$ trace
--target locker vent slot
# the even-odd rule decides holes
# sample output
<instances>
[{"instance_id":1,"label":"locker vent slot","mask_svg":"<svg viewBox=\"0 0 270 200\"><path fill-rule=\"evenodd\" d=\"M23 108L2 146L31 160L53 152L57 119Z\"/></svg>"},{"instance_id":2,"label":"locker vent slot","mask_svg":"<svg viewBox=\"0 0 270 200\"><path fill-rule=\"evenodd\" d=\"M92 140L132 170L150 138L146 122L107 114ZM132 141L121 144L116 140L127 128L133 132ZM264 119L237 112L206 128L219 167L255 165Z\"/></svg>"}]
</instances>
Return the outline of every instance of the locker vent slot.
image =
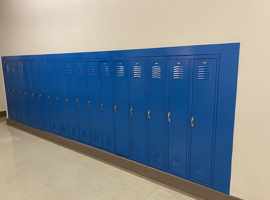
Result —
<instances>
[{"instance_id":1,"label":"locker vent slot","mask_svg":"<svg viewBox=\"0 0 270 200\"><path fill-rule=\"evenodd\" d=\"M77 66L77 75L83 76L81 75L83 75L83 70L82 66Z\"/></svg>"},{"instance_id":2,"label":"locker vent slot","mask_svg":"<svg viewBox=\"0 0 270 200\"><path fill-rule=\"evenodd\" d=\"M112 145L112 141L111 137L105 136L105 145L107 146L111 146Z\"/></svg>"},{"instance_id":3,"label":"locker vent slot","mask_svg":"<svg viewBox=\"0 0 270 200\"><path fill-rule=\"evenodd\" d=\"M73 126L72 131L72 135L76 135L76 130Z\"/></svg>"},{"instance_id":4,"label":"locker vent slot","mask_svg":"<svg viewBox=\"0 0 270 200\"><path fill-rule=\"evenodd\" d=\"M21 72L23 72L23 68L21 63L18 67L18 71Z\"/></svg>"},{"instance_id":5,"label":"locker vent slot","mask_svg":"<svg viewBox=\"0 0 270 200\"><path fill-rule=\"evenodd\" d=\"M172 158L172 165L173 167L181 170L182 168L182 159L180 157L174 156Z\"/></svg>"},{"instance_id":6,"label":"locker vent slot","mask_svg":"<svg viewBox=\"0 0 270 200\"><path fill-rule=\"evenodd\" d=\"M94 133L94 141L97 142L99 141L99 135L96 133Z\"/></svg>"},{"instance_id":7,"label":"locker vent slot","mask_svg":"<svg viewBox=\"0 0 270 200\"><path fill-rule=\"evenodd\" d=\"M29 69L27 65L23 67L25 68L24 69L27 74L29 70Z\"/></svg>"},{"instance_id":8,"label":"locker vent slot","mask_svg":"<svg viewBox=\"0 0 270 200\"><path fill-rule=\"evenodd\" d=\"M66 128L65 125L62 125L62 132L66 132Z\"/></svg>"},{"instance_id":9,"label":"locker vent slot","mask_svg":"<svg viewBox=\"0 0 270 200\"><path fill-rule=\"evenodd\" d=\"M195 163L195 174L199 176L206 177L206 173L207 167L204 165L200 163Z\"/></svg>"},{"instance_id":10,"label":"locker vent slot","mask_svg":"<svg viewBox=\"0 0 270 200\"><path fill-rule=\"evenodd\" d=\"M43 66L41 64L39 67L39 73L42 74L43 74L44 70L43 72Z\"/></svg>"},{"instance_id":11,"label":"locker vent slot","mask_svg":"<svg viewBox=\"0 0 270 200\"><path fill-rule=\"evenodd\" d=\"M173 71L173 79L184 79L184 67L180 66L174 66Z\"/></svg>"},{"instance_id":12,"label":"locker vent slot","mask_svg":"<svg viewBox=\"0 0 270 200\"><path fill-rule=\"evenodd\" d=\"M56 68L56 72L59 76L61 73L61 66L58 65Z\"/></svg>"},{"instance_id":13,"label":"locker vent slot","mask_svg":"<svg viewBox=\"0 0 270 200\"><path fill-rule=\"evenodd\" d=\"M52 69L51 65L46 66L49 68L47 68L48 70L48 74L52 74Z\"/></svg>"},{"instance_id":14,"label":"locker vent slot","mask_svg":"<svg viewBox=\"0 0 270 200\"><path fill-rule=\"evenodd\" d=\"M109 67L107 66L102 66L102 76L109 76Z\"/></svg>"},{"instance_id":15,"label":"locker vent slot","mask_svg":"<svg viewBox=\"0 0 270 200\"><path fill-rule=\"evenodd\" d=\"M66 66L66 75L71 75L71 66Z\"/></svg>"},{"instance_id":16,"label":"locker vent slot","mask_svg":"<svg viewBox=\"0 0 270 200\"><path fill-rule=\"evenodd\" d=\"M153 150L152 153L152 157L153 161L159 162L160 164L161 160L161 152L156 150Z\"/></svg>"},{"instance_id":17,"label":"locker vent slot","mask_svg":"<svg viewBox=\"0 0 270 200\"><path fill-rule=\"evenodd\" d=\"M143 147L140 145L136 145L135 148L135 155L140 156L142 157L143 155Z\"/></svg>"},{"instance_id":18,"label":"locker vent slot","mask_svg":"<svg viewBox=\"0 0 270 200\"><path fill-rule=\"evenodd\" d=\"M161 78L161 67L159 66L152 66L152 78Z\"/></svg>"},{"instance_id":19,"label":"locker vent slot","mask_svg":"<svg viewBox=\"0 0 270 200\"><path fill-rule=\"evenodd\" d=\"M211 66L199 66L198 71L198 80L211 80Z\"/></svg>"},{"instance_id":20,"label":"locker vent slot","mask_svg":"<svg viewBox=\"0 0 270 200\"><path fill-rule=\"evenodd\" d=\"M54 121L53 125L53 129L56 130L57 129L56 124Z\"/></svg>"},{"instance_id":21,"label":"locker vent slot","mask_svg":"<svg viewBox=\"0 0 270 200\"><path fill-rule=\"evenodd\" d=\"M95 76L95 67L93 66L89 66L88 68L89 74L89 76Z\"/></svg>"},{"instance_id":22,"label":"locker vent slot","mask_svg":"<svg viewBox=\"0 0 270 200\"><path fill-rule=\"evenodd\" d=\"M134 66L134 70L133 68L134 73L134 77L137 78L141 78L141 66Z\"/></svg>"},{"instance_id":23,"label":"locker vent slot","mask_svg":"<svg viewBox=\"0 0 270 200\"><path fill-rule=\"evenodd\" d=\"M124 66L117 66L117 76L120 77L124 77Z\"/></svg>"},{"instance_id":24,"label":"locker vent slot","mask_svg":"<svg viewBox=\"0 0 270 200\"><path fill-rule=\"evenodd\" d=\"M82 130L82 138L87 139L87 135L86 131Z\"/></svg>"},{"instance_id":25,"label":"locker vent slot","mask_svg":"<svg viewBox=\"0 0 270 200\"><path fill-rule=\"evenodd\" d=\"M120 152L121 151L126 152L127 150L127 143L124 141L119 140L118 143Z\"/></svg>"}]
</instances>

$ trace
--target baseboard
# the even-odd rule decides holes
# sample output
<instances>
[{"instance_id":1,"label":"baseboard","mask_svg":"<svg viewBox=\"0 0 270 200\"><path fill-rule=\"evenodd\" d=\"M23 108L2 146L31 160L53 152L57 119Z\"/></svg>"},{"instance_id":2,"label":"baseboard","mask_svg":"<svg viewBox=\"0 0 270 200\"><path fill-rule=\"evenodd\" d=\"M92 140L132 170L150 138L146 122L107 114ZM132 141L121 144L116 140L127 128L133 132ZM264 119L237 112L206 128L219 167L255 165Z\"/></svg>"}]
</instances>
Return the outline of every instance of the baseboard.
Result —
<instances>
[{"instance_id":1,"label":"baseboard","mask_svg":"<svg viewBox=\"0 0 270 200\"><path fill-rule=\"evenodd\" d=\"M170 174L150 167L122 157L84 144L61 137L47 132L36 129L14 121L7 118L7 124L27 132L34 135L58 144L73 150L81 153L98 159L115 166L130 172L137 174L153 181L169 187L182 193L185 193L191 195L196 198L207 200L240 200L239 198L231 196L197 184Z\"/></svg>"},{"instance_id":2,"label":"baseboard","mask_svg":"<svg viewBox=\"0 0 270 200\"><path fill-rule=\"evenodd\" d=\"M0 117L6 117L6 111L0 111Z\"/></svg>"}]
</instances>

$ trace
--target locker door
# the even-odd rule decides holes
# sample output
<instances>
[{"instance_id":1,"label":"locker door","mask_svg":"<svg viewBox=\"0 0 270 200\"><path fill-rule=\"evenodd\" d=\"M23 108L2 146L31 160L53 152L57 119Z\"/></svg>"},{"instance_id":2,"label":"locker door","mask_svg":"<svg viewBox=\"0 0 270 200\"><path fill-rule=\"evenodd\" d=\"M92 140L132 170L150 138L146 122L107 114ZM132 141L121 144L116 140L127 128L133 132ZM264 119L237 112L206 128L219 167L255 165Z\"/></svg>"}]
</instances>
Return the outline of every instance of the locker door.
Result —
<instances>
[{"instance_id":1,"label":"locker door","mask_svg":"<svg viewBox=\"0 0 270 200\"><path fill-rule=\"evenodd\" d=\"M47 81L47 77L50 72L51 74L51 65L50 68L46 64L46 62L39 62L38 64L39 66L39 70L40 88L40 100L42 104L42 120L43 130L49 132L51 131L50 126L50 97L49 93L48 88L49 83Z\"/></svg>"},{"instance_id":2,"label":"locker door","mask_svg":"<svg viewBox=\"0 0 270 200\"><path fill-rule=\"evenodd\" d=\"M18 96L19 96L19 89L18 76L18 72L16 64L16 62L11 62L12 74L12 83L13 89L12 94L13 92L13 97L14 109L12 113L13 117L13 120L20 122L21 114L20 104Z\"/></svg>"},{"instance_id":3,"label":"locker door","mask_svg":"<svg viewBox=\"0 0 270 200\"><path fill-rule=\"evenodd\" d=\"M21 91L23 91L24 84L23 75L22 62L18 61L16 64L17 76L17 81L18 85L15 93L17 97L17 118L18 122L23 123L23 99L21 93Z\"/></svg>"},{"instance_id":4,"label":"locker door","mask_svg":"<svg viewBox=\"0 0 270 200\"><path fill-rule=\"evenodd\" d=\"M28 125L32 127L35 127L34 118L34 101L32 97L32 89L31 74L31 70L30 63L28 62L24 62L23 64L24 70L25 88L26 89L24 95L26 99L26 105L27 115Z\"/></svg>"},{"instance_id":5,"label":"locker door","mask_svg":"<svg viewBox=\"0 0 270 200\"><path fill-rule=\"evenodd\" d=\"M79 141L79 136L78 121L77 106L76 99L77 101L76 94L76 69L73 62L66 62L64 63L65 71L65 75L66 93L68 101L68 109L69 125L69 129L70 137L72 140Z\"/></svg>"},{"instance_id":6,"label":"locker door","mask_svg":"<svg viewBox=\"0 0 270 200\"><path fill-rule=\"evenodd\" d=\"M111 62L100 62L101 85L101 115L102 121L101 119L102 126L103 146L106 149L110 151L114 151L115 142L114 141L113 120L113 107L114 109L112 96L113 94L113 75L112 66Z\"/></svg>"},{"instance_id":7,"label":"locker door","mask_svg":"<svg viewBox=\"0 0 270 200\"><path fill-rule=\"evenodd\" d=\"M189 60L169 60L168 77L168 110L169 108L168 116L169 144L169 170L182 175L186 175L187 163L187 150L188 117L188 110L189 76Z\"/></svg>"},{"instance_id":8,"label":"locker door","mask_svg":"<svg viewBox=\"0 0 270 200\"><path fill-rule=\"evenodd\" d=\"M194 122L191 123L192 128L191 143L191 178L195 179L204 183L211 184L212 161L213 139L214 131L215 101L216 81L217 65L216 67L217 59L195 59L193 65L193 88L192 111L192 117L194 118Z\"/></svg>"},{"instance_id":9,"label":"locker door","mask_svg":"<svg viewBox=\"0 0 270 200\"><path fill-rule=\"evenodd\" d=\"M35 128L42 130L42 104L41 99L42 97L40 92L40 88L39 71L39 67L36 62L31 62L31 67L32 75L31 73L32 83L32 96L34 104L34 108L33 110L34 116L34 120Z\"/></svg>"},{"instance_id":10,"label":"locker door","mask_svg":"<svg viewBox=\"0 0 270 200\"><path fill-rule=\"evenodd\" d=\"M7 99L8 113L8 117L13 120L14 106L12 88L12 72L10 62L6 62L6 63L3 68L3 71L5 75L5 79L6 93Z\"/></svg>"},{"instance_id":11,"label":"locker door","mask_svg":"<svg viewBox=\"0 0 270 200\"><path fill-rule=\"evenodd\" d=\"M146 162L146 115L147 117L146 92L147 81L146 72L146 67L144 61L130 61L131 83L131 106L130 110L131 118L131 124L132 130L131 134L132 140L132 157L137 160L144 162Z\"/></svg>"},{"instance_id":12,"label":"locker door","mask_svg":"<svg viewBox=\"0 0 270 200\"><path fill-rule=\"evenodd\" d=\"M115 123L116 145L116 153L121 155L128 156L129 156L129 123L129 115L128 94L128 69L127 62L125 61L121 61L119 62L115 61L114 63L115 87Z\"/></svg>"},{"instance_id":13,"label":"locker door","mask_svg":"<svg viewBox=\"0 0 270 200\"><path fill-rule=\"evenodd\" d=\"M91 103L90 108L91 126L90 124L92 141L93 146L101 147L101 108L100 93L99 64L98 62L87 62L87 67L88 73L87 71L88 77L88 90L90 103Z\"/></svg>"},{"instance_id":14,"label":"locker door","mask_svg":"<svg viewBox=\"0 0 270 200\"><path fill-rule=\"evenodd\" d=\"M77 62L75 63L76 71L76 87L77 87L76 91L77 95L76 94L77 100L76 100L78 111L79 120L79 124L80 138L81 142L88 144L90 143L90 138L89 119L89 108L90 104L88 96L87 85L86 62Z\"/></svg>"},{"instance_id":15,"label":"locker door","mask_svg":"<svg viewBox=\"0 0 270 200\"><path fill-rule=\"evenodd\" d=\"M27 115L26 102L26 98L25 94L26 90L25 85L24 73L23 62L19 62L17 63L18 69L18 81L20 86L19 95L19 99L21 110L20 120L23 124L27 124L28 120L27 119Z\"/></svg>"},{"instance_id":16,"label":"locker door","mask_svg":"<svg viewBox=\"0 0 270 200\"><path fill-rule=\"evenodd\" d=\"M50 106L49 104L50 110L50 123L51 131L54 135L55 134L59 135L59 110L58 106L59 98L57 93L56 78L56 67L55 63L51 62L47 62L48 73L47 76L47 83L48 91L50 98L50 102L49 100Z\"/></svg>"},{"instance_id":17,"label":"locker door","mask_svg":"<svg viewBox=\"0 0 270 200\"><path fill-rule=\"evenodd\" d=\"M159 167L164 168L165 146L165 122L164 120L166 116L165 113L165 82L166 76L165 69L166 65L165 64L165 60L154 60L149 62L149 108L148 112L149 128L149 148L150 162L151 164Z\"/></svg>"},{"instance_id":18,"label":"locker door","mask_svg":"<svg viewBox=\"0 0 270 200\"><path fill-rule=\"evenodd\" d=\"M69 138L68 116L68 101L66 93L65 77L67 72L66 71L66 64L64 67L63 63L59 62L57 62L55 63L56 73L55 79L56 83L56 87L58 98L59 119L58 116L56 116L59 120L59 134L64 137Z\"/></svg>"}]
</instances>

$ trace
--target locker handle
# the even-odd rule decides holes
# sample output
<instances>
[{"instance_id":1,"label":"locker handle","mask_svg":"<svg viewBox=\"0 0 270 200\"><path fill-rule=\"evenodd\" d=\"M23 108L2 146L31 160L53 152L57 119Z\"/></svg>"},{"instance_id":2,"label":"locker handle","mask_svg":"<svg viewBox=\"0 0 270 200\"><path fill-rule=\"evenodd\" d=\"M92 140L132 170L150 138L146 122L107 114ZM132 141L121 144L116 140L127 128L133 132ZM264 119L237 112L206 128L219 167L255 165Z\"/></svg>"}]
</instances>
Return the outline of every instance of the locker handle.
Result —
<instances>
[{"instance_id":1,"label":"locker handle","mask_svg":"<svg viewBox=\"0 0 270 200\"><path fill-rule=\"evenodd\" d=\"M130 113L132 116L133 114L133 108L131 106Z\"/></svg>"},{"instance_id":2,"label":"locker handle","mask_svg":"<svg viewBox=\"0 0 270 200\"><path fill-rule=\"evenodd\" d=\"M10 91L10 89L8 89L8 94Z\"/></svg>"},{"instance_id":3,"label":"locker handle","mask_svg":"<svg viewBox=\"0 0 270 200\"><path fill-rule=\"evenodd\" d=\"M48 101L50 101L50 96L47 97Z\"/></svg>"},{"instance_id":4,"label":"locker handle","mask_svg":"<svg viewBox=\"0 0 270 200\"><path fill-rule=\"evenodd\" d=\"M68 99L66 99L66 103L68 104Z\"/></svg>"},{"instance_id":5,"label":"locker handle","mask_svg":"<svg viewBox=\"0 0 270 200\"><path fill-rule=\"evenodd\" d=\"M41 98L41 93L39 96L40 100Z\"/></svg>"},{"instance_id":6,"label":"locker handle","mask_svg":"<svg viewBox=\"0 0 270 200\"><path fill-rule=\"evenodd\" d=\"M25 92L25 96L27 96L27 92Z\"/></svg>"},{"instance_id":7,"label":"locker handle","mask_svg":"<svg viewBox=\"0 0 270 200\"><path fill-rule=\"evenodd\" d=\"M117 112L117 106L115 104L114 110L116 114Z\"/></svg>"},{"instance_id":8,"label":"locker handle","mask_svg":"<svg viewBox=\"0 0 270 200\"><path fill-rule=\"evenodd\" d=\"M194 117L191 117L191 126L194 127Z\"/></svg>"},{"instance_id":9,"label":"locker handle","mask_svg":"<svg viewBox=\"0 0 270 200\"><path fill-rule=\"evenodd\" d=\"M15 93L15 90L13 90L13 93Z\"/></svg>"},{"instance_id":10,"label":"locker handle","mask_svg":"<svg viewBox=\"0 0 270 200\"><path fill-rule=\"evenodd\" d=\"M91 104L90 101L88 101L88 105L90 108Z\"/></svg>"},{"instance_id":11,"label":"locker handle","mask_svg":"<svg viewBox=\"0 0 270 200\"><path fill-rule=\"evenodd\" d=\"M79 100L78 99L76 100L77 106L79 106Z\"/></svg>"},{"instance_id":12,"label":"locker handle","mask_svg":"<svg viewBox=\"0 0 270 200\"><path fill-rule=\"evenodd\" d=\"M148 110L148 119L150 119L150 110Z\"/></svg>"},{"instance_id":13,"label":"locker handle","mask_svg":"<svg viewBox=\"0 0 270 200\"><path fill-rule=\"evenodd\" d=\"M32 93L32 97L34 98L34 93Z\"/></svg>"},{"instance_id":14,"label":"locker handle","mask_svg":"<svg viewBox=\"0 0 270 200\"><path fill-rule=\"evenodd\" d=\"M101 103L101 110L103 110L103 103Z\"/></svg>"},{"instance_id":15,"label":"locker handle","mask_svg":"<svg viewBox=\"0 0 270 200\"><path fill-rule=\"evenodd\" d=\"M169 111L168 114L168 122L171 122L171 115Z\"/></svg>"},{"instance_id":16,"label":"locker handle","mask_svg":"<svg viewBox=\"0 0 270 200\"><path fill-rule=\"evenodd\" d=\"M19 91L19 95L21 95L21 91Z\"/></svg>"},{"instance_id":17,"label":"locker handle","mask_svg":"<svg viewBox=\"0 0 270 200\"><path fill-rule=\"evenodd\" d=\"M56 101L59 102L59 98L57 96Z\"/></svg>"}]
</instances>

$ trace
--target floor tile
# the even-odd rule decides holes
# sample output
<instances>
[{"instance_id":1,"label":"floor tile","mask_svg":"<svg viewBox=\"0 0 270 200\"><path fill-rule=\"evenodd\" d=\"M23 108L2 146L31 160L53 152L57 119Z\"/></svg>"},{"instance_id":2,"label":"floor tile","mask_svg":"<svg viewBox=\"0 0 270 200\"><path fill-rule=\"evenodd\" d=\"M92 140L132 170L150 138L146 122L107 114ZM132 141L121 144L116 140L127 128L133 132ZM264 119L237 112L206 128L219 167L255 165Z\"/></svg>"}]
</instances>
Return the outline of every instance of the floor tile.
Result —
<instances>
[{"instance_id":1,"label":"floor tile","mask_svg":"<svg viewBox=\"0 0 270 200\"><path fill-rule=\"evenodd\" d=\"M173 190L166 188L162 186L158 186L158 188L149 195L159 200L176 200L179 196L180 194L177 192Z\"/></svg>"},{"instance_id":2,"label":"floor tile","mask_svg":"<svg viewBox=\"0 0 270 200\"><path fill-rule=\"evenodd\" d=\"M139 190L129 187L128 189L118 195L114 197L114 200L144 200L149 196L144 193L140 192Z\"/></svg>"},{"instance_id":3,"label":"floor tile","mask_svg":"<svg viewBox=\"0 0 270 200\"><path fill-rule=\"evenodd\" d=\"M112 180L110 181L102 186L102 187L99 191L108 196L113 198L114 197L122 193L129 188L125 185L117 181L113 180Z\"/></svg>"},{"instance_id":4,"label":"floor tile","mask_svg":"<svg viewBox=\"0 0 270 200\"><path fill-rule=\"evenodd\" d=\"M142 178L141 178L133 184L132 183L131 187L136 189L148 195L150 195L159 185L157 184Z\"/></svg>"},{"instance_id":5,"label":"floor tile","mask_svg":"<svg viewBox=\"0 0 270 200\"><path fill-rule=\"evenodd\" d=\"M115 180L116 180L128 186L129 186L133 184L140 179L141 179L141 178L137 176L127 172L123 172L123 173L116 177Z\"/></svg>"}]
</instances>

